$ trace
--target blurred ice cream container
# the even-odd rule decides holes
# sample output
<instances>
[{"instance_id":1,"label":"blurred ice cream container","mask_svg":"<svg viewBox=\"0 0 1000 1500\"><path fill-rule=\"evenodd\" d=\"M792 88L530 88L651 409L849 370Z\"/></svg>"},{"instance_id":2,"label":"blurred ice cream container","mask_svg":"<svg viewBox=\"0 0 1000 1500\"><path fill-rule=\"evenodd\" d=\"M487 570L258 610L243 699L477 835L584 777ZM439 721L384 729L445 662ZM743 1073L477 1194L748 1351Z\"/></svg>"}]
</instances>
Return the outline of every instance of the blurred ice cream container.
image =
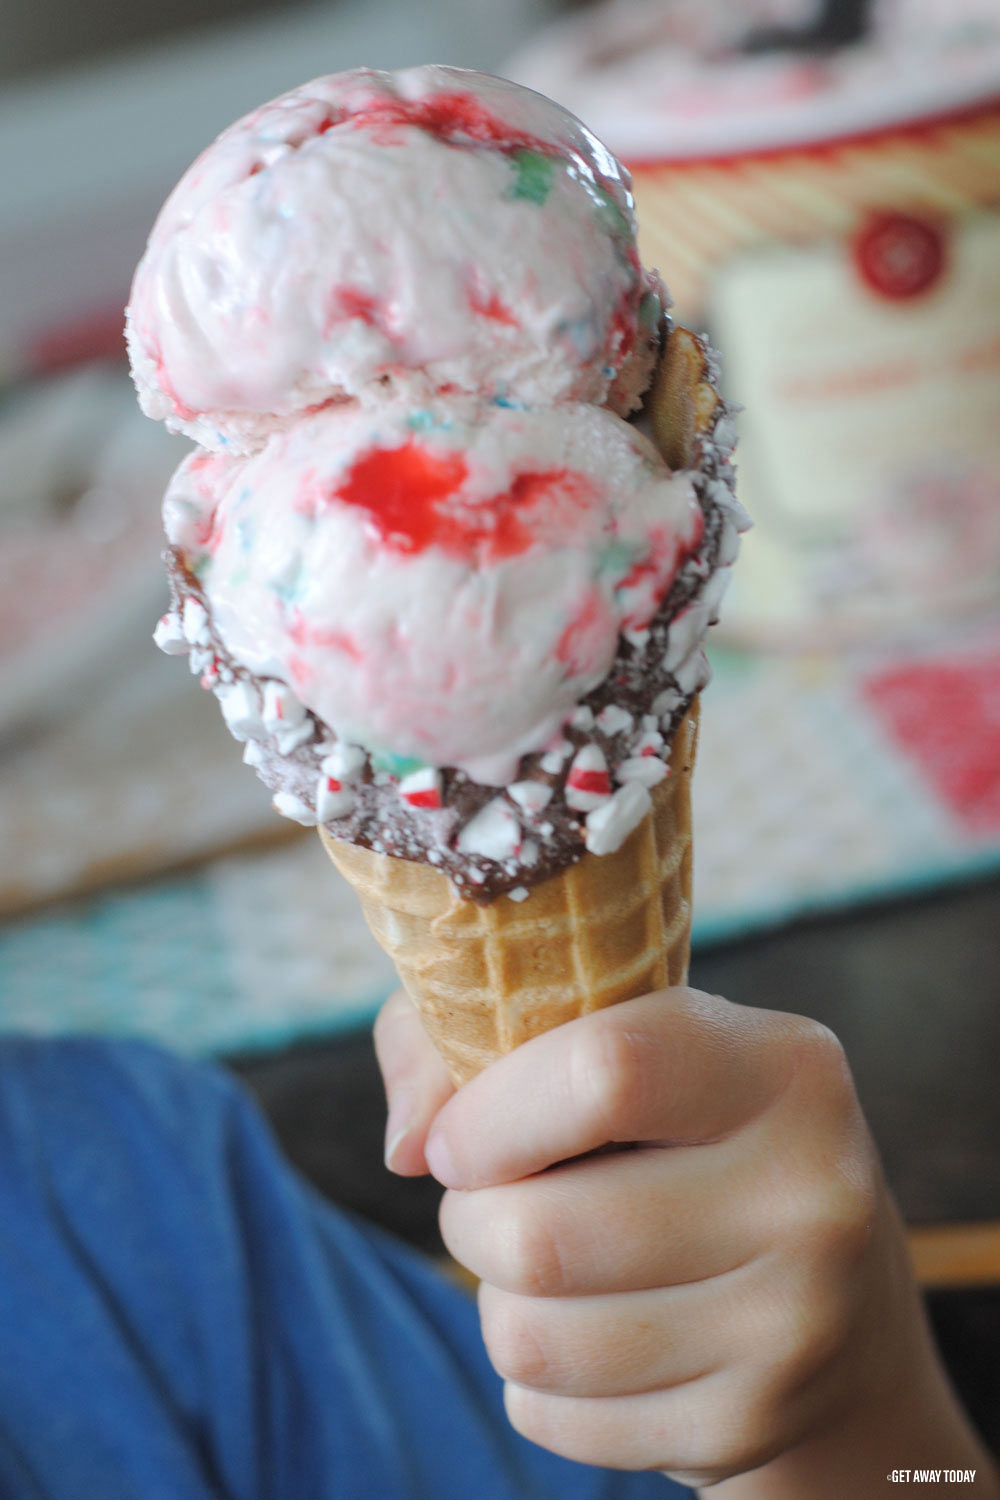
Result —
<instances>
[{"instance_id":1,"label":"blurred ice cream container","mask_svg":"<svg viewBox=\"0 0 1000 1500\"><path fill-rule=\"evenodd\" d=\"M725 357L730 396L746 402L741 448L741 492L756 521L727 607L726 632L764 644L809 644L938 626L953 615L997 605L1000 595L1000 9L995 0L877 0L868 41L836 50L747 51L746 40L774 25L808 27L818 7L801 4L698 8L703 30L683 24L689 5L615 1L548 31L511 65L510 73L584 115L633 170L643 261L670 267L670 287L683 321L706 324Z\"/></svg>"}]
</instances>

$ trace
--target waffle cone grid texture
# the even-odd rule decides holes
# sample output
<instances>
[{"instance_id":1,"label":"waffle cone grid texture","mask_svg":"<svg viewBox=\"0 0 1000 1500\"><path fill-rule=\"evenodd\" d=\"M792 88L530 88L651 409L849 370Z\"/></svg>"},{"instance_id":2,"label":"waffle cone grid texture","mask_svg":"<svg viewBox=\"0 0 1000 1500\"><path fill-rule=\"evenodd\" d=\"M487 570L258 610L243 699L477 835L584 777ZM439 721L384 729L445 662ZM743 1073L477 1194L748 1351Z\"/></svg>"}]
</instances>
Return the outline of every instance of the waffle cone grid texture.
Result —
<instances>
[{"instance_id":1,"label":"waffle cone grid texture","mask_svg":"<svg viewBox=\"0 0 1000 1500\"><path fill-rule=\"evenodd\" d=\"M532 887L526 900L517 903L504 894L485 906L461 898L445 875L428 865L383 855L321 835L329 856L358 894L371 932L395 963L404 986L419 1008L425 1026L458 1084L531 1037L575 1017L686 979L691 915L692 853L690 791L697 727L695 704L674 735L670 775L652 791L653 809L614 854L585 856L577 863Z\"/></svg>"}]
</instances>

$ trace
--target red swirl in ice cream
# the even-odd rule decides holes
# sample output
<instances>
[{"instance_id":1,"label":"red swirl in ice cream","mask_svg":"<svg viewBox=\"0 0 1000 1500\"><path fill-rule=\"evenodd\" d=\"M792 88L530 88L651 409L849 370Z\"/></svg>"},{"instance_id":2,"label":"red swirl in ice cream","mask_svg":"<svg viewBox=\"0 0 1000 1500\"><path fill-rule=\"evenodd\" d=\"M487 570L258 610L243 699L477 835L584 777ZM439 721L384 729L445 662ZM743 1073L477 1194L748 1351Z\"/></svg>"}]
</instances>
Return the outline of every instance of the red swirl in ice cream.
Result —
<instances>
[{"instance_id":1,"label":"red swirl in ice cream","mask_svg":"<svg viewBox=\"0 0 1000 1500\"><path fill-rule=\"evenodd\" d=\"M623 630L642 630L652 620L683 562L700 544L704 522L690 474L672 474L640 432L604 408L568 402L545 410L480 407L465 397L415 411L404 404L332 406L275 435L260 453L250 458L195 455L181 467L165 499L167 535L200 585L217 634L231 656L259 677L280 679L341 740L372 752L465 770L474 781L499 785L514 779L521 755L542 749L580 701L608 673Z\"/></svg>"},{"instance_id":2,"label":"red swirl in ice cream","mask_svg":"<svg viewBox=\"0 0 1000 1500\"><path fill-rule=\"evenodd\" d=\"M391 74L362 70L317 80L272 101L227 129L194 163L163 207L135 276L127 319L130 356L143 410L213 449L250 452L296 415L336 399L367 397L389 385L418 400L452 389L532 404L567 399L611 403L626 412L636 405L649 373L648 349L640 338L640 302L657 284L639 266L628 174L575 117L538 95L500 79L428 65Z\"/></svg>"}]
</instances>

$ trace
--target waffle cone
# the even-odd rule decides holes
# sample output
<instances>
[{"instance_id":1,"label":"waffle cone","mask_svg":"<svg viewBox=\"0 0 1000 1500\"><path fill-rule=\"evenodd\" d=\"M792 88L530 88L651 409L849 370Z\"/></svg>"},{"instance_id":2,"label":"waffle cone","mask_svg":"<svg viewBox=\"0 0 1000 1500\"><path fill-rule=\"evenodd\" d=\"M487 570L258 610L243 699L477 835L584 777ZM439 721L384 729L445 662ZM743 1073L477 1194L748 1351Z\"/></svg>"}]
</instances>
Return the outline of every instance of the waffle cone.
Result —
<instances>
[{"instance_id":1,"label":"waffle cone","mask_svg":"<svg viewBox=\"0 0 1000 1500\"><path fill-rule=\"evenodd\" d=\"M615 854L585 855L579 862L532 887L528 899L518 903L503 895L484 907L461 897L446 876L429 865L378 854L319 832L330 859L356 890L371 932L391 958L432 1039L458 1085L532 1036L583 1014L686 979L689 953L692 865L690 786L696 745L697 705L680 724L673 743L670 775L652 791L653 809Z\"/></svg>"},{"instance_id":2,"label":"waffle cone","mask_svg":"<svg viewBox=\"0 0 1000 1500\"><path fill-rule=\"evenodd\" d=\"M690 785L697 739L697 700L674 733L668 777L652 790L652 810L614 854L585 854L577 863L532 886L528 898L519 903L502 894L486 906L462 898L445 875L428 864L395 858L335 839L321 826L319 833L332 862L354 887L373 935L392 960L457 1085L528 1039L578 1016L686 980L689 956L692 862ZM672 469L693 468L701 461L701 437L711 430L719 404L705 347L696 336L679 327L670 333L646 403L655 442Z\"/></svg>"}]
</instances>

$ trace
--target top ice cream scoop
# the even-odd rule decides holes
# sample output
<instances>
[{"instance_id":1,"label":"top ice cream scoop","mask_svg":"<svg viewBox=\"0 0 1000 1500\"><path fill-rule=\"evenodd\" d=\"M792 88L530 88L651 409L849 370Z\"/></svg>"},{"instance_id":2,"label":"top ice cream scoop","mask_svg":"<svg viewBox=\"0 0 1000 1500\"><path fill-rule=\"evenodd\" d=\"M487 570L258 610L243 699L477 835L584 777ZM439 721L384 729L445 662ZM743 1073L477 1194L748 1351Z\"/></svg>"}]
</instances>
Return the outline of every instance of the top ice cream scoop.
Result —
<instances>
[{"instance_id":1,"label":"top ice cream scoop","mask_svg":"<svg viewBox=\"0 0 1000 1500\"><path fill-rule=\"evenodd\" d=\"M574 116L539 95L491 76L426 65L391 74L362 70L316 80L265 105L224 131L188 170L162 209L134 279L126 326L133 371L144 411L216 451L251 452L304 411L346 398L378 398L387 388L414 399L455 391L527 404L572 400L609 404L627 414L648 382L659 283L639 266L628 174Z\"/></svg>"}]
</instances>

